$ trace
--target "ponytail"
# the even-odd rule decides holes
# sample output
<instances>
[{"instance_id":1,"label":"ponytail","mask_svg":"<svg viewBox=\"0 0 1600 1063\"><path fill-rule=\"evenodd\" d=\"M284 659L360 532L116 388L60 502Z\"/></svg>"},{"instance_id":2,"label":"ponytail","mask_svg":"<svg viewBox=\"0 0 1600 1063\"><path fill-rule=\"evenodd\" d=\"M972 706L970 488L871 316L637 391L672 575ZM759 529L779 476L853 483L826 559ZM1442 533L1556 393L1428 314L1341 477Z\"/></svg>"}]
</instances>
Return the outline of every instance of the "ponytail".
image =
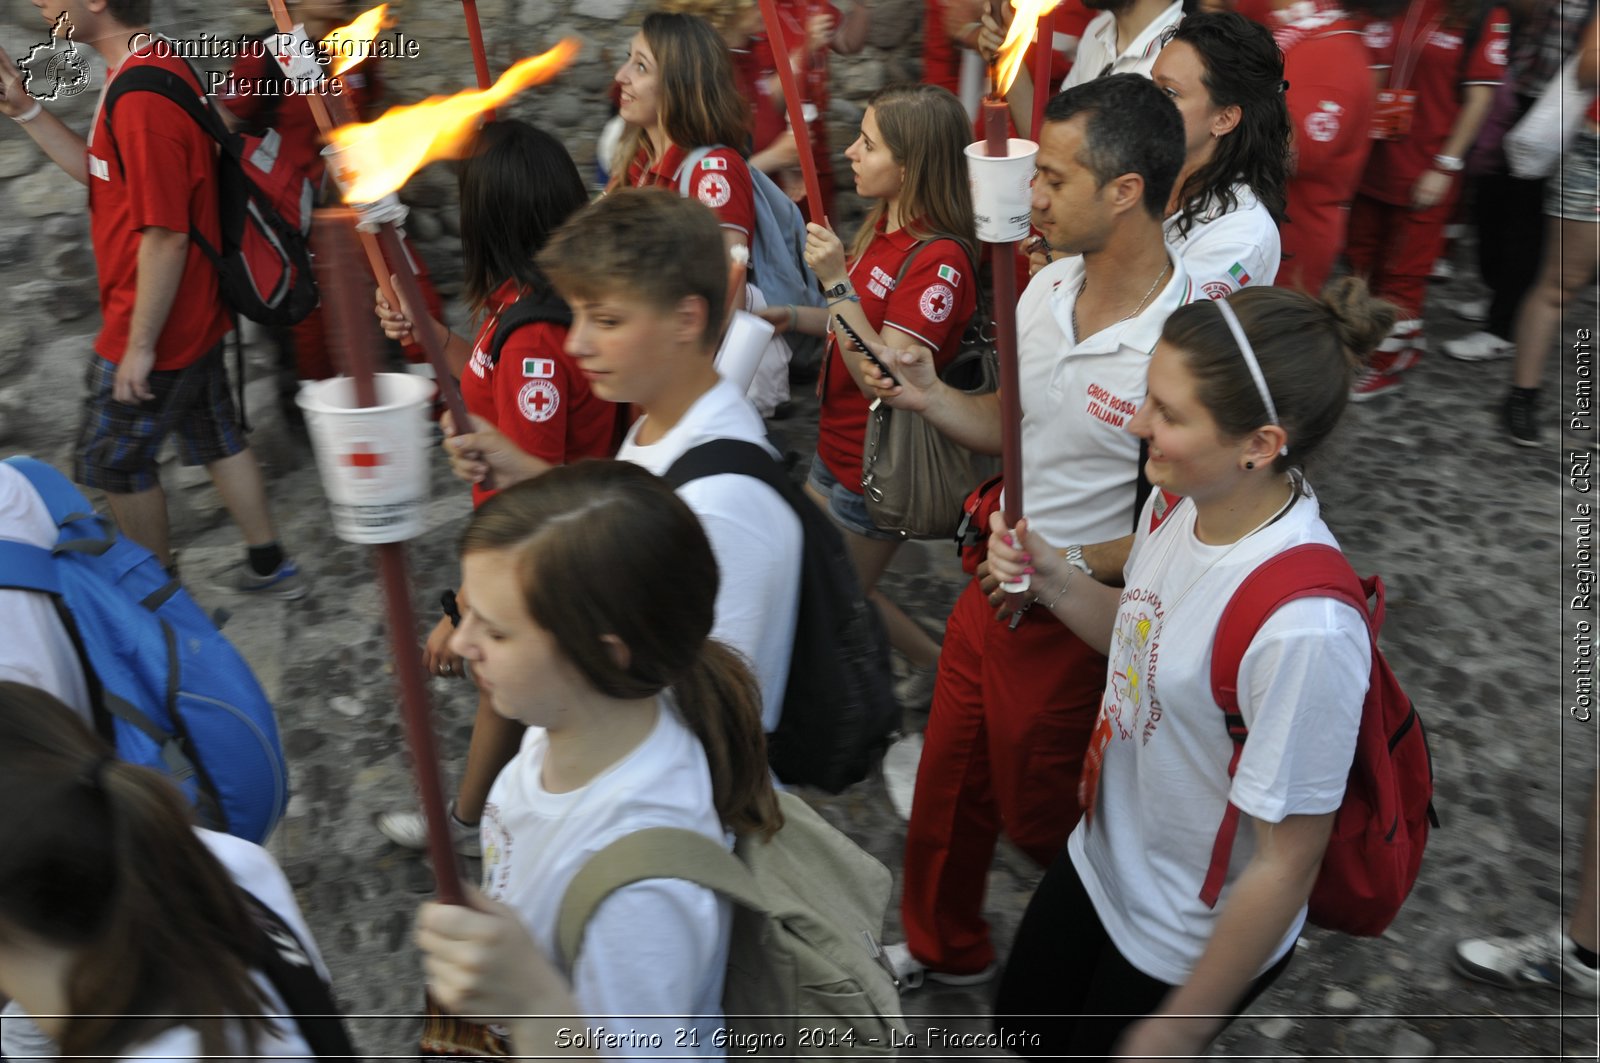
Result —
<instances>
[{"instance_id":1,"label":"ponytail","mask_svg":"<svg viewBox=\"0 0 1600 1063\"><path fill-rule=\"evenodd\" d=\"M16 683L0 683L0 806L8 811L0 826L0 939L18 935L78 953L64 984L68 1016L58 1041L63 1057L111 1058L173 1026L193 1027L207 1056L254 1054L269 1002L250 974L258 936L241 891L192 828L188 806L165 776L117 761L74 713L48 694Z\"/></svg>"},{"instance_id":2,"label":"ponytail","mask_svg":"<svg viewBox=\"0 0 1600 1063\"><path fill-rule=\"evenodd\" d=\"M679 713L705 750L711 777L714 805L722 823L737 835L758 834L768 841L783 824L767 763L766 744L761 715L762 701L758 685L748 666L733 650L713 639L707 639L699 656L673 687Z\"/></svg>"}]
</instances>

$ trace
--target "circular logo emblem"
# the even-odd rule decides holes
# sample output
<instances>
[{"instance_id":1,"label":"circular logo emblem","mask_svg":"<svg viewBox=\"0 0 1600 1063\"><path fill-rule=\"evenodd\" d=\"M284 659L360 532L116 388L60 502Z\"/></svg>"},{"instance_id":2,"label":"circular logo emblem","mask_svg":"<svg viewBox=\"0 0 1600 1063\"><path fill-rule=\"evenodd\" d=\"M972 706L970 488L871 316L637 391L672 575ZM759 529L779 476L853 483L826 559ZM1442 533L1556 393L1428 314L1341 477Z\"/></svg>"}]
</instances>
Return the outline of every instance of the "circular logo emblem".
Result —
<instances>
[{"instance_id":1,"label":"circular logo emblem","mask_svg":"<svg viewBox=\"0 0 1600 1063\"><path fill-rule=\"evenodd\" d=\"M531 381L522 387L517 398L519 409L527 420L537 423L547 421L556 414L560 404L560 392L552 382L543 379Z\"/></svg>"},{"instance_id":2,"label":"circular logo emblem","mask_svg":"<svg viewBox=\"0 0 1600 1063\"><path fill-rule=\"evenodd\" d=\"M921 313L928 321L936 323L945 321L953 311L955 299L954 291L948 286L942 283L936 283L927 287L922 294L919 305Z\"/></svg>"},{"instance_id":3,"label":"circular logo emblem","mask_svg":"<svg viewBox=\"0 0 1600 1063\"><path fill-rule=\"evenodd\" d=\"M1339 115L1325 111L1316 111L1307 115L1304 124L1306 134L1314 141L1321 143L1326 143L1333 140L1337 136L1340 126Z\"/></svg>"},{"instance_id":4,"label":"circular logo emblem","mask_svg":"<svg viewBox=\"0 0 1600 1063\"><path fill-rule=\"evenodd\" d=\"M1369 24L1364 33L1364 41L1367 47L1375 51L1381 51L1389 47L1393 40L1393 25L1387 21L1378 21Z\"/></svg>"},{"instance_id":5,"label":"circular logo emblem","mask_svg":"<svg viewBox=\"0 0 1600 1063\"><path fill-rule=\"evenodd\" d=\"M1217 300L1226 298L1233 290L1227 282L1214 280L1203 284L1202 289L1209 298Z\"/></svg>"},{"instance_id":6,"label":"circular logo emblem","mask_svg":"<svg viewBox=\"0 0 1600 1063\"><path fill-rule=\"evenodd\" d=\"M74 48L53 56L46 68L46 78L56 87L50 99L63 99L72 97L81 93L88 87L90 78L88 65Z\"/></svg>"},{"instance_id":7,"label":"circular logo emblem","mask_svg":"<svg viewBox=\"0 0 1600 1063\"><path fill-rule=\"evenodd\" d=\"M1507 65L1507 40L1502 37L1496 37L1489 42L1486 51L1486 56L1491 64L1502 67Z\"/></svg>"},{"instance_id":8,"label":"circular logo emblem","mask_svg":"<svg viewBox=\"0 0 1600 1063\"><path fill-rule=\"evenodd\" d=\"M713 209L720 208L728 203L731 197L731 187L726 177L716 172L708 172L702 176L698 185L697 196L702 203Z\"/></svg>"}]
</instances>

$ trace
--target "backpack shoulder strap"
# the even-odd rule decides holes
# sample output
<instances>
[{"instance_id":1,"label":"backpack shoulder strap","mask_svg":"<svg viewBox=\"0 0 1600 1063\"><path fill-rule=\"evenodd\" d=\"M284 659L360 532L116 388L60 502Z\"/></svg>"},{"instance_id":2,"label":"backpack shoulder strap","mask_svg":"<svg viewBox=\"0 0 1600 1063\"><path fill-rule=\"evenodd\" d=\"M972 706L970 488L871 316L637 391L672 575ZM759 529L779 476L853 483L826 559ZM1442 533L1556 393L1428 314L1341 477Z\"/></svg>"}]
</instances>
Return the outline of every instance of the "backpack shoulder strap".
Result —
<instances>
[{"instance_id":1,"label":"backpack shoulder strap","mask_svg":"<svg viewBox=\"0 0 1600 1063\"><path fill-rule=\"evenodd\" d=\"M714 144L696 147L689 152L680 168L678 179L678 192L681 197L687 197L689 193L689 187L693 177L693 173L698 164L713 151L720 149L722 145Z\"/></svg>"},{"instance_id":2,"label":"backpack shoulder strap","mask_svg":"<svg viewBox=\"0 0 1600 1063\"><path fill-rule=\"evenodd\" d=\"M696 446L685 452L661 475L676 489L692 481L712 475L727 474L745 475L765 482L786 499L790 498L793 486L778 461L762 447L755 443L737 439L714 439Z\"/></svg>"},{"instance_id":3,"label":"backpack shoulder strap","mask_svg":"<svg viewBox=\"0 0 1600 1063\"><path fill-rule=\"evenodd\" d=\"M108 88L104 105L106 126L110 129L115 103L129 92L136 91L154 92L176 104L218 143L226 143L232 135L215 112L208 98L202 99L194 86L176 72L163 68L146 65L140 65L116 75Z\"/></svg>"},{"instance_id":4,"label":"backpack shoulder strap","mask_svg":"<svg viewBox=\"0 0 1600 1063\"><path fill-rule=\"evenodd\" d=\"M616 890L641 881L666 878L684 880L707 888L754 912L765 915L768 910L752 874L740 860L707 836L681 828L657 827L632 832L609 844L586 861L569 884L559 907L556 937L557 957L561 970L570 971L577 957L584 930L601 903Z\"/></svg>"},{"instance_id":5,"label":"backpack shoulder strap","mask_svg":"<svg viewBox=\"0 0 1600 1063\"><path fill-rule=\"evenodd\" d=\"M257 932L255 952L260 969L282 998L303 1038L317 1059L327 1060L356 1058L356 1052L349 1038L330 990L317 972L305 945L291 927L273 910L248 891L241 888Z\"/></svg>"},{"instance_id":6,"label":"backpack shoulder strap","mask_svg":"<svg viewBox=\"0 0 1600 1063\"><path fill-rule=\"evenodd\" d=\"M519 299L501 313L490 343L489 354L491 364L498 365L504 345L515 331L526 325L538 322L550 322L569 327L573 318L570 307L552 292L548 292L542 297L531 295Z\"/></svg>"},{"instance_id":7,"label":"backpack shoulder strap","mask_svg":"<svg viewBox=\"0 0 1600 1063\"><path fill-rule=\"evenodd\" d=\"M56 595L61 594L61 587L50 550L30 544L0 539L0 588L27 590Z\"/></svg>"},{"instance_id":8,"label":"backpack shoulder strap","mask_svg":"<svg viewBox=\"0 0 1600 1063\"><path fill-rule=\"evenodd\" d=\"M1238 676L1244 655L1266 620L1285 604L1305 597L1325 597L1343 601L1358 609L1368 621L1376 655L1376 633L1382 619L1382 587L1375 577L1372 583L1380 600L1377 614L1367 616L1367 585L1358 577L1343 554L1334 547L1312 543L1291 548L1266 561L1247 576L1224 607L1212 645L1211 693L1221 711L1234 748L1227 768L1230 781L1234 776L1249 732L1238 703ZM1225 878L1240 812L1230 801L1215 839L1210 865L1200 895L1202 902L1214 907Z\"/></svg>"}]
</instances>

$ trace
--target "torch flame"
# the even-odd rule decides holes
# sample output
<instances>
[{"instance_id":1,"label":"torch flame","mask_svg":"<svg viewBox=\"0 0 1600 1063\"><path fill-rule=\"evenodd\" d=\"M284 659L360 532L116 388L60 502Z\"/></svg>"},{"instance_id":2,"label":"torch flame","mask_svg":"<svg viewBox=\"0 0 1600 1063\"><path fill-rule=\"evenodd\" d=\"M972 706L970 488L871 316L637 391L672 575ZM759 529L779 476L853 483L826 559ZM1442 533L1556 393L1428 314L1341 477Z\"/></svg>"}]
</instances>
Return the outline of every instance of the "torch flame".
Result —
<instances>
[{"instance_id":1,"label":"torch flame","mask_svg":"<svg viewBox=\"0 0 1600 1063\"><path fill-rule=\"evenodd\" d=\"M345 202L355 204L372 203L397 190L421 167L438 159L459 157L471 141L479 116L527 88L551 79L568 65L581 46L576 39L565 39L543 54L520 61L505 72L489 90L466 90L449 97L434 97L416 104L393 108L371 123L352 123L333 130L329 139L335 151L333 160Z\"/></svg>"},{"instance_id":2,"label":"torch flame","mask_svg":"<svg viewBox=\"0 0 1600 1063\"><path fill-rule=\"evenodd\" d=\"M384 3L363 13L348 25L336 28L323 38L322 43L334 58L329 76L337 76L365 60L371 54L371 42L385 26L388 4Z\"/></svg>"},{"instance_id":3,"label":"torch flame","mask_svg":"<svg viewBox=\"0 0 1600 1063\"><path fill-rule=\"evenodd\" d=\"M996 59L994 70L995 92L1003 98L1012 85L1020 69L1026 47L1041 19L1058 5L1059 0L1012 0L1014 16ZM1045 91L1043 86L1035 86L1035 92ZM1049 47L1051 42L1046 42L1044 46Z\"/></svg>"}]
</instances>

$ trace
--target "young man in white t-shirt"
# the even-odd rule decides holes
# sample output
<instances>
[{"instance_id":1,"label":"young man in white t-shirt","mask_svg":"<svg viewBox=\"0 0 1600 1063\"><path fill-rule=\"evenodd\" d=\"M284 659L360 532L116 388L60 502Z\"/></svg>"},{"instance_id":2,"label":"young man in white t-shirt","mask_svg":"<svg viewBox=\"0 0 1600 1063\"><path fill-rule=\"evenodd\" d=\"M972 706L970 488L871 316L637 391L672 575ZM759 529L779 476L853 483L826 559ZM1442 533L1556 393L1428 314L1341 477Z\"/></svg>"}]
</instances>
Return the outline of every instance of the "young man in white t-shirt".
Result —
<instances>
[{"instance_id":1,"label":"young man in white t-shirt","mask_svg":"<svg viewBox=\"0 0 1600 1063\"><path fill-rule=\"evenodd\" d=\"M660 475L692 447L720 438L761 444L777 460L760 417L742 391L719 377L713 363L727 307L728 261L716 218L705 206L663 190L628 190L612 193L578 214L552 236L538 262L574 314L566 345L596 396L632 405L639 414L617 455ZM762 688L764 726L770 733L777 725L788 675L798 606L803 539L799 517L772 488L745 475L725 474L697 478L677 491L701 521L722 574L711 635L749 658ZM473 432L449 440L458 474L475 482L490 472L498 488L543 472L549 465L521 451L481 420Z\"/></svg>"},{"instance_id":2,"label":"young man in white t-shirt","mask_svg":"<svg viewBox=\"0 0 1600 1063\"><path fill-rule=\"evenodd\" d=\"M1162 222L1169 193L1184 160L1184 132L1179 110L1146 77L1116 74L1061 93L1046 108L1032 196L1033 222L1062 257L1033 277L1017 308L1022 471L1029 522L1052 542L1075 544L1064 553L1102 582L1119 583L1131 540L1140 492L1139 445L1126 426L1144 396L1147 364L1168 313L1196 297L1181 261L1163 242ZM902 915L908 944L889 948L897 966L913 983L921 974L953 985L985 980L994 972L994 950L981 909L993 847L1002 831L1040 866L1049 866L1078 819L1077 782L1106 677L1106 659L1040 608L996 619L1003 597L981 566L949 618L908 828ZM880 386L877 395L897 408L914 409L952 438L982 453L1000 453L1002 416L997 396L964 394L938 382L925 349L890 352L904 386Z\"/></svg>"}]
</instances>

